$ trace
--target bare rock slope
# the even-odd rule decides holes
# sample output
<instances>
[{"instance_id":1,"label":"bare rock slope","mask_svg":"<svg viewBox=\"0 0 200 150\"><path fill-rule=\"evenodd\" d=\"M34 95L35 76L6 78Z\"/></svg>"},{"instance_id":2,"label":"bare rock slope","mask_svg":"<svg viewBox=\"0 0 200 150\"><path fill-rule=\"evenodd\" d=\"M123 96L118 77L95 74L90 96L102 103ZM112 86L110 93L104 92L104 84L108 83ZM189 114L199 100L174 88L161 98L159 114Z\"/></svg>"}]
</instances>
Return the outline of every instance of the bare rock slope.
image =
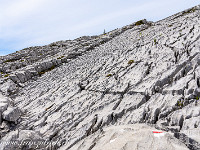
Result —
<instances>
[{"instance_id":1,"label":"bare rock slope","mask_svg":"<svg viewBox=\"0 0 200 150\"><path fill-rule=\"evenodd\" d=\"M154 23L142 20L122 28L111 31L103 35L89 37L85 36L74 40L62 41L57 42L41 47L30 47L9 55L0 57L0 136L1 144L0 149L4 150L13 149L59 149L84 150L117 149L121 150L138 149L195 149L200 149L200 6L197 6ZM34 141L46 141L50 143L40 144L21 143L27 139ZM164 132L162 136L157 133L153 133L157 130ZM6 144L5 141L14 141L17 143L11 144Z\"/></svg>"}]
</instances>

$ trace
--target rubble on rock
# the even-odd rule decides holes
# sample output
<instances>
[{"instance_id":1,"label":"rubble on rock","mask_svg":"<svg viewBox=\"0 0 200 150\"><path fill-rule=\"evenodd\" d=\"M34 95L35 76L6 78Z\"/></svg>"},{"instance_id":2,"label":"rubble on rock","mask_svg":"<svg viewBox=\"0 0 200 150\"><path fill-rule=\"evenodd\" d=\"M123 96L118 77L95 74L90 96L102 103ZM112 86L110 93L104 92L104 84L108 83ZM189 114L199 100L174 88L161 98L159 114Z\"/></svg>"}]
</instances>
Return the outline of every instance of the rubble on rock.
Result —
<instances>
[{"instance_id":1,"label":"rubble on rock","mask_svg":"<svg viewBox=\"0 0 200 150\"><path fill-rule=\"evenodd\" d=\"M49 142L56 142L56 144L43 145L40 149L102 149L115 148L128 150L132 147L140 147L140 149L153 149L157 148L166 149L200 149L200 29L200 5L193 8L176 14L167 18L154 23L143 20L109 32L98 36L86 36L73 40L55 42L45 46L30 47L9 55L0 57L0 93L0 137L1 141L22 140L28 138L32 140L46 140ZM152 131L156 128L165 131L166 135L160 138L153 136ZM12 145L8 145L0 148L1 149L23 149L23 146ZM123 129L124 134L118 134ZM24 147L28 149L32 147Z\"/></svg>"}]
</instances>

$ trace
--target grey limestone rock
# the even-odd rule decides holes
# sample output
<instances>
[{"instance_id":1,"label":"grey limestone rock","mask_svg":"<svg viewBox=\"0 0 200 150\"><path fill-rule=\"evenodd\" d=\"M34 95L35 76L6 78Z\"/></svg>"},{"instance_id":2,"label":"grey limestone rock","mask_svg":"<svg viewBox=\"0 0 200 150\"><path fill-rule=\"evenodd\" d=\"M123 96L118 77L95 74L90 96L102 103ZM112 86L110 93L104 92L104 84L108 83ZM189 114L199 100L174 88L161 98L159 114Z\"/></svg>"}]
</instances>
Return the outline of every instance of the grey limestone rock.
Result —
<instances>
[{"instance_id":1,"label":"grey limestone rock","mask_svg":"<svg viewBox=\"0 0 200 150\"><path fill-rule=\"evenodd\" d=\"M56 145L52 147L45 147L48 149L68 149L72 150L81 149L120 149L124 149L128 150L132 148L149 149L197 149L200 142L200 134L196 134L199 130L200 124L199 120L200 114L200 34L200 22L199 17L200 11L199 6L192 8L156 22L151 22L144 20L123 27L97 36L84 36L73 40L59 41L43 46L30 47L9 55L0 57L0 69L1 73L0 82L0 92L4 98L0 99L0 105L1 115L0 126L1 140L8 140L17 139L20 137L11 138L16 135L21 134L20 139L27 138L30 132L31 139L35 133L37 135L34 139L46 139L50 142L57 141ZM161 137L152 133L155 129L154 127L167 134ZM191 141L189 143L185 142L187 138ZM21 150L22 147L15 147Z\"/></svg>"},{"instance_id":2,"label":"grey limestone rock","mask_svg":"<svg viewBox=\"0 0 200 150\"><path fill-rule=\"evenodd\" d=\"M21 114L20 110L16 107L8 107L3 113L2 115L3 119L8 120L6 121L16 122L19 118Z\"/></svg>"},{"instance_id":3,"label":"grey limestone rock","mask_svg":"<svg viewBox=\"0 0 200 150\"><path fill-rule=\"evenodd\" d=\"M49 145L48 143L43 140L40 134L36 132L28 130L16 130L18 131L13 131L9 133L1 139L2 144L1 145L0 150L14 150L31 149L37 149L46 150ZM12 141L12 143L8 143L8 141ZM6 143L7 141L7 145Z\"/></svg>"}]
</instances>

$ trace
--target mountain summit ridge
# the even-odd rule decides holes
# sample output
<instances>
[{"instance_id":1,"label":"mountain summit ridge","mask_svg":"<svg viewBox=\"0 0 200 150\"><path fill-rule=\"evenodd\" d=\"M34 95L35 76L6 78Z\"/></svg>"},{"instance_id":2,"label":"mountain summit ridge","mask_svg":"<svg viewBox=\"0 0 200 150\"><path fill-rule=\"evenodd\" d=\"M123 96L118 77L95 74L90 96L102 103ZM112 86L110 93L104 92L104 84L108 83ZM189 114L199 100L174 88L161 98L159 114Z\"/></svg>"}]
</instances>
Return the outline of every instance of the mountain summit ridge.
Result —
<instances>
[{"instance_id":1,"label":"mountain summit ridge","mask_svg":"<svg viewBox=\"0 0 200 150\"><path fill-rule=\"evenodd\" d=\"M61 149L82 150L121 149L125 150L134 149L167 149L171 150L180 149L200 149L200 28L200 5L199 5L156 22L150 22L144 19L134 23L98 36L84 36L74 40L60 41L44 46L30 47L9 55L0 58L0 69L1 73L0 80L0 137L1 143L8 141L17 141L18 143L0 146L0 150L15 149ZM26 140L32 141L37 141L35 144L18 144ZM37 144L38 141L43 141L43 144ZM45 140L49 144L44 144Z\"/></svg>"}]
</instances>

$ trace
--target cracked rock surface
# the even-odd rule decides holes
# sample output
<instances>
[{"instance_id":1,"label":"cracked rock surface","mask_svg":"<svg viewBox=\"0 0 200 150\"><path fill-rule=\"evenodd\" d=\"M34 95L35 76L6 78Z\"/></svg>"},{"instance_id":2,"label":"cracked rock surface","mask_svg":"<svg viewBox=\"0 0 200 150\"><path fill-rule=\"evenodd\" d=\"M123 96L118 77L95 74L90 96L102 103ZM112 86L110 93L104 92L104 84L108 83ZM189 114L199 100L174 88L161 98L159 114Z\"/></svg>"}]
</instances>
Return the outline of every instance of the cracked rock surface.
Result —
<instances>
[{"instance_id":1,"label":"cracked rock surface","mask_svg":"<svg viewBox=\"0 0 200 150\"><path fill-rule=\"evenodd\" d=\"M21 140L28 138L34 140L46 140L50 142L56 141L58 144L44 146L39 149L67 149L74 150L78 149L83 150L111 149L128 150L133 147L136 149L154 149L158 148L163 149L200 149L200 6L197 6L156 22L149 22L145 20L109 32L104 35L94 36L90 37L86 36L73 40L63 41L56 42L42 47L31 47L9 55L0 57L0 69L1 73L0 84L0 138L2 141ZM152 132L155 128L166 132L165 136L161 137L154 137ZM15 149L17 145L9 145L9 148L5 145L1 149ZM18 149L29 149L33 147L24 147L22 146ZM123 134L119 132L124 130Z\"/></svg>"},{"instance_id":2,"label":"cracked rock surface","mask_svg":"<svg viewBox=\"0 0 200 150\"><path fill-rule=\"evenodd\" d=\"M140 124L133 124L135 125L118 126L114 126L106 128L103 132L97 132L94 134L89 136L83 140L77 143L74 147L74 149L80 149L80 150L84 149L103 150L101 149L112 150L116 149L123 150L134 150L132 149L147 150L145 149L152 150L159 149L172 150L176 149L177 150L187 150L188 148L182 143L177 139L168 133L164 133L160 136L157 135L152 133L152 130L156 130L155 129L146 125Z\"/></svg>"}]
</instances>

